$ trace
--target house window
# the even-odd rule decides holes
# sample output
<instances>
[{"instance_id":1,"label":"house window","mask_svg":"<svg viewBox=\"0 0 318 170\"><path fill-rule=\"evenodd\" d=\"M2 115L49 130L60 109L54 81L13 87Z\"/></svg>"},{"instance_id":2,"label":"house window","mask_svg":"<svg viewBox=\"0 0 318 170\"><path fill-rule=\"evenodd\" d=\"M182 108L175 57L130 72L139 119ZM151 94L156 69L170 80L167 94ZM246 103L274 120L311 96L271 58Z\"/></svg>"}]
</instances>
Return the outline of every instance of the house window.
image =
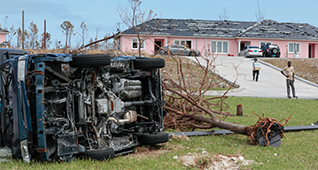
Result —
<instances>
[{"instance_id":1,"label":"house window","mask_svg":"<svg viewBox=\"0 0 318 170\"><path fill-rule=\"evenodd\" d=\"M174 44L177 45L183 45L189 48L192 48L192 41L188 40L174 40Z\"/></svg>"},{"instance_id":2,"label":"house window","mask_svg":"<svg viewBox=\"0 0 318 170\"><path fill-rule=\"evenodd\" d=\"M262 42L261 40L260 44L260 48L261 47L267 44L272 44L272 42Z\"/></svg>"},{"instance_id":3,"label":"house window","mask_svg":"<svg viewBox=\"0 0 318 170\"><path fill-rule=\"evenodd\" d=\"M300 53L300 43L288 43L288 52L291 53Z\"/></svg>"},{"instance_id":4,"label":"house window","mask_svg":"<svg viewBox=\"0 0 318 170\"><path fill-rule=\"evenodd\" d=\"M138 43L139 45L138 40L137 38L132 38L132 49L138 49ZM141 39L142 41L142 43L140 47L142 48L140 49L144 49L144 41L145 40Z\"/></svg>"},{"instance_id":5,"label":"house window","mask_svg":"<svg viewBox=\"0 0 318 170\"><path fill-rule=\"evenodd\" d=\"M211 41L211 49L212 53L223 54L227 54L228 52L229 47L228 45L228 41Z\"/></svg>"}]
</instances>

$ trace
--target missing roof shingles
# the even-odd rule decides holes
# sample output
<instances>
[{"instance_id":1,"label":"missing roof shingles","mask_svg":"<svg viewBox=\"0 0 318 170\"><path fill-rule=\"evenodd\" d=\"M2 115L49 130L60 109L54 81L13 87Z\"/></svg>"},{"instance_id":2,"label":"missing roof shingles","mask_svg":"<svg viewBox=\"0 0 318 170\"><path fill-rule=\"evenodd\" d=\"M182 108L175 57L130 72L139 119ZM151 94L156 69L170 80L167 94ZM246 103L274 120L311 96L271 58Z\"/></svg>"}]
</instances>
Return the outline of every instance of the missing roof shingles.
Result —
<instances>
[{"instance_id":1,"label":"missing roof shingles","mask_svg":"<svg viewBox=\"0 0 318 170\"><path fill-rule=\"evenodd\" d=\"M147 24L147 29L143 30L141 33L150 31L148 29L155 29L156 22L160 21L160 27L153 33L156 35L194 36L213 37L249 37L284 38L305 39L318 40L318 28L308 24L298 23L281 23L271 20L265 20L259 23L255 22L226 21L206 20L197 20L189 19L185 20L177 19L154 19L144 24ZM132 34L136 33L131 29L129 29L125 31L124 30L123 34Z\"/></svg>"}]
</instances>

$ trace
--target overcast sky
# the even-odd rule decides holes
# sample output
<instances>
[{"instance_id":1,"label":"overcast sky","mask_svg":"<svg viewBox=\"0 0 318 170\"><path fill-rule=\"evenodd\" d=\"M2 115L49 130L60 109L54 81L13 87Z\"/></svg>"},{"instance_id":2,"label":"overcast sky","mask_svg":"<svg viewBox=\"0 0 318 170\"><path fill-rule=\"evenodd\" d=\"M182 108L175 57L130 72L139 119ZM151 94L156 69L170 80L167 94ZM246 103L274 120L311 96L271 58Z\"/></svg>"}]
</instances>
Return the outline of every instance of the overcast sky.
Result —
<instances>
[{"instance_id":1,"label":"overcast sky","mask_svg":"<svg viewBox=\"0 0 318 170\"><path fill-rule=\"evenodd\" d=\"M29 26L32 21L38 26L41 35L43 32L45 18L47 21L47 32L51 33L53 41L58 40L65 44L65 37L60 26L65 21L70 21L74 26L75 31L79 32L81 22L85 22L88 28L88 34L87 43L89 38L95 38L96 34L96 29L99 29L98 39L102 39L107 33L116 33L116 24L122 20L114 13L119 5L126 5L128 0L49 0L0 0L0 22L3 29L6 25L7 29L13 25L15 28L22 27L22 12L24 9L25 29ZM218 14L222 14L225 8L228 12L229 20L236 21L257 21L255 13L258 11L257 4L257 0L155 0L142 0L141 8L149 10L153 10L156 15L160 18L187 19L220 20ZM312 25L318 27L317 10L318 4L318 0L259 0L260 9L265 15L265 19L270 19L281 22L307 23ZM79 36L75 36L72 40L72 45L75 45L80 40ZM122 22L120 27L122 31L127 28Z\"/></svg>"}]
</instances>

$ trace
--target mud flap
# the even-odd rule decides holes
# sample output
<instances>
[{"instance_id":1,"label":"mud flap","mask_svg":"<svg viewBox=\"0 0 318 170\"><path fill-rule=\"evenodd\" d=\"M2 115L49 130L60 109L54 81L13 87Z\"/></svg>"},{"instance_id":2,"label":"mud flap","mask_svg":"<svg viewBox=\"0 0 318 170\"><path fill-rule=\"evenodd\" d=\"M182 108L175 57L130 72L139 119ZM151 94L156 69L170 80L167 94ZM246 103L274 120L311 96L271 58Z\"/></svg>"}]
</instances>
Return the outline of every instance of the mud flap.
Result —
<instances>
[{"instance_id":1,"label":"mud flap","mask_svg":"<svg viewBox=\"0 0 318 170\"><path fill-rule=\"evenodd\" d=\"M115 153L113 149L114 148L108 148L106 149L99 149L91 150L84 152L80 153L80 156L85 158L89 158L94 160L98 160L111 159L115 157Z\"/></svg>"}]
</instances>

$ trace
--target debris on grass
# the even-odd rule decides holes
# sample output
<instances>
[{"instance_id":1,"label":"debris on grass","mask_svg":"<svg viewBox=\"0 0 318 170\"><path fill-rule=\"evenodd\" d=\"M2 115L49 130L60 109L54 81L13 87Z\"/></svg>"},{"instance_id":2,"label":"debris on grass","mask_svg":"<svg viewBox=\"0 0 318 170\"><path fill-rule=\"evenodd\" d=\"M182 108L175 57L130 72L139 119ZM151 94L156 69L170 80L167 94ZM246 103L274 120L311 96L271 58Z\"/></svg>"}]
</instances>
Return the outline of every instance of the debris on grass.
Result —
<instances>
[{"instance_id":1,"label":"debris on grass","mask_svg":"<svg viewBox=\"0 0 318 170\"><path fill-rule=\"evenodd\" d=\"M224 155L220 154L216 155L211 155L206 152L207 153L188 153L187 155L179 156L175 156L172 158L177 159L181 162L182 165L188 168L196 167L197 168L211 170L237 169L241 169L241 165L246 166L253 164L255 162L252 160L247 160L242 156Z\"/></svg>"},{"instance_id":2,"label":"debris on grass","mask_svg":"<svg viewBox=\"0 0 318 170\"><path fill-rule=\"evenodd\" d=\"M190 139L188 136L184 135L177 135L171 134L171 138L170 139L184 140L189 141Z\"/></svg>"}]
</instances>

